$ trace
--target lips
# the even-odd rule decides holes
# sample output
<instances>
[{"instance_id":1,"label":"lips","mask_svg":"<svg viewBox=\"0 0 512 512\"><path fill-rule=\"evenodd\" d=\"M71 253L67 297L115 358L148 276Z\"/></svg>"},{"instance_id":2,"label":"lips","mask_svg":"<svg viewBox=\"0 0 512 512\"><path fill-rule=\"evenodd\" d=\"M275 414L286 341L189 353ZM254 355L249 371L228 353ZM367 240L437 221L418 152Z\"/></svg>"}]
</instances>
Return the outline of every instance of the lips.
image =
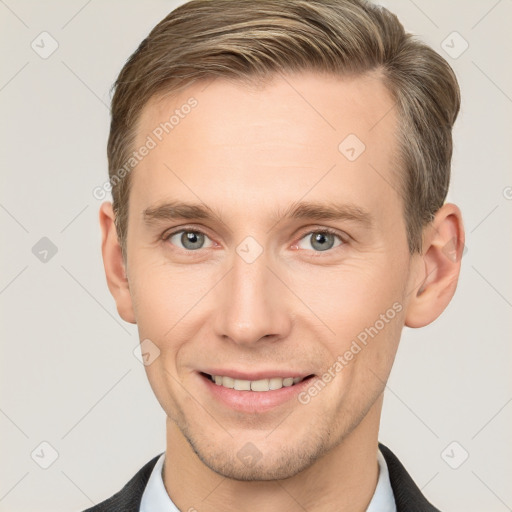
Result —
<instances>
[{"instance_id":1,"label":"lips","mask_svg":"<svg viewBox=\"0 0 512 512\"><path fill-rule=\"evenodd\" d=\"M233 373L240 376L240 372L233 372L229 375L210 373L201 371L196 373L202 383L199 388L204 390L218 404L229 409L253 415L273 410L280 406L298 404L297 396L313 382L315 375L311 374L307 375L283 376L272 372L271 376L254 379L239 379L232 377ZM294 377L297 382L293 383ZM291 372L280 372L289 374Z\"/></svg>"}]
</instances>

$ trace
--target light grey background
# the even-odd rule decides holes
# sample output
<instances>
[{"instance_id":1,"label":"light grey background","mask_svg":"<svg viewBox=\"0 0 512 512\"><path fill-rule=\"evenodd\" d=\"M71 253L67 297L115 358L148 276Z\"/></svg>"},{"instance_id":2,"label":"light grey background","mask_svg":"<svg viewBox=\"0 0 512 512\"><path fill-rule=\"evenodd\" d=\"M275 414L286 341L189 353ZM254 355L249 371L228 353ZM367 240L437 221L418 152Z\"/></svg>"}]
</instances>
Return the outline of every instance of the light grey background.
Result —
<instances>
[{"instance_id":1,"label":"light grey background","mask_svg":"<svg viewBox=\"0 0 512 512\"><path fill-rule=\"evenodd\" d=\"M0 283L1 329L0 461L0 511L79 511L116 493L145 462L165 449L165 416L151 390L142 365L133 353L138 343L137 329L119 318L105 282L101 258L98 206L91 190L107 180L106 150L109 122L109 88L128 57L153 26L181 1L45 1L0 0L2 60L0 95L2 126L0 220L3 238ZM426 496L444 511L512 511L512 386L511 382L512 254L512 177L511 170L512 78L510 69L512 0L451 1L391 0L382 3L398 14L406 28L433 46L453 65L461 83L463 102L456 128L452 186L449 199L462 207L467 233L467 249L456 296L442 317L422 330L406 329L385 396L380 439L395 451ZM45 30L58 42L58 49L45 60L31 48L32 40L40 53L52 48ZM54 257L39 246L31 250L45 236L58 248ZM50 462L53 449L59 456L46 470L39 465ZM466 451L470 456L457 470L450 467L461 462ZM455 59L466 40L470 47Z\"/></svg>"}]
</instances>

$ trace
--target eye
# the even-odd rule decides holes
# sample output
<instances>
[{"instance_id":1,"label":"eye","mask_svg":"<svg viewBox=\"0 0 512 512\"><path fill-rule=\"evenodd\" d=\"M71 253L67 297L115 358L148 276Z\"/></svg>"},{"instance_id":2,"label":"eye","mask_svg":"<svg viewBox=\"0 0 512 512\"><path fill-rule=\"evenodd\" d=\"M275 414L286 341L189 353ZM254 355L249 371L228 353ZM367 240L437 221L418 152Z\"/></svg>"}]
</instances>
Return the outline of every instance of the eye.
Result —
<instances>
[{"instance_id":1,"label":"eye","mask_svg":"<svg viewBox=\"0 0 512 512\"><path fill-rule=\"evenodd\" d=\"M212 246L211 241L209 246L204 246L205 240L209 240L209 239L202 231L182 229L182 230L171 233L169 235L165 236L165 240L168 241L174 245L176 245L180 248L185 250L192 251Z\"/></svg>"},{"instance_id":2,"label":"eye","mask_svg":"<svg viewBox=\"0 0 512 512\"><path fill-rule=\"evenodd\" d=\"M298 243L296 247L309 250L311 246L315 252L323 252L342 245L344 242L338 234L333 231L325 229L308 232ZM310 247L304 247L303 241L306 241L306 246L309 242ZM336 245L336 238L340 241Z\"/></svg>"},{"instance_id":3,"label":"eye","mask_svg":"<svg viewBox=\"0 0 512 512\"><path fill-rule=\"evenodd\" d=\"M345 243L339 234L332 230L326 229L318 229L320 230L311 231L302 237L294 247L308 250L312 250L316 252L324 252L337 247ZM164 240L167 241L181 249L188 251L196 251L200 249L208 248L213 246L212 242L206 234L198 230L186 229L182 229L164 236Z\"/></svg>"}]
</instances>

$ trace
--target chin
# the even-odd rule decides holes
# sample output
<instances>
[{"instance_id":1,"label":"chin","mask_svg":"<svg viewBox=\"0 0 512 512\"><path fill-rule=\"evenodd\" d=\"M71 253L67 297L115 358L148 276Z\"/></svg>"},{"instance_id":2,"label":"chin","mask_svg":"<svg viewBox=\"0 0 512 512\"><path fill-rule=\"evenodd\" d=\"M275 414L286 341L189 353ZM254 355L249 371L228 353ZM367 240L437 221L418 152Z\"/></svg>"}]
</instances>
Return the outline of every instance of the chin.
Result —
<instances>
[{"instance_id":1,"label":"chin","mask_svg":"<svg viewBox=\"0 0 512 512\"><path fill-rule=\"evenodd\" d=\"M280 454L278 458L263 455L261 459L256 462L252 465L241 462L235 454L231 456L226 454L219 458L218 454L213 459L209 456L205 458L198 454L202 462L213 471L223 477L239 481L267 481L282 480L290 478L305 470L313 464L318 457L313 456L309 460L305 454L295 454L295 456L288 456L285 454Z\"/></svg>"},{"instance_id":2,"label":"chin","mask_svg":"<svg viewBox=\"0 0 512 512\"><path fill-rule=\"evenodd\" d=\"M213 444L212 442L198 443L186 435L186 438L192 449L204 465L222 477L240 481L262 481L283 480L294 476L310 467L330 449L326 442L317 436L309 436L309 440L300 442L289 440L294 446L285 446L277 438L274 442L270 440L252 443L249 439L239 449L240 442L235 438L224 439L224 447L222 442Z\"/></svg>"}]
</instances>

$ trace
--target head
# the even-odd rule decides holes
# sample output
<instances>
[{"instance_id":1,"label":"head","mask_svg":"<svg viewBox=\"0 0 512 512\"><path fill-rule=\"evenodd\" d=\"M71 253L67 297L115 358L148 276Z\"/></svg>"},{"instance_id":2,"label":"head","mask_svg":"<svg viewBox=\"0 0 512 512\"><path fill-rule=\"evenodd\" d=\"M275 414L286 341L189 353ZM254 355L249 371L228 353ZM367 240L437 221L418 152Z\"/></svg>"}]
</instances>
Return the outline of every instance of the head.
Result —
<instances>
[{"instance_id":1,"label":"head","mask_svg":"<svg viewBox=\"0 0 512 512\"><path fill-rule=\"evenodd\" d=\"M124 66L115 85L108 153L113 202L102 205L103 254L108 283L123 319L138 324L140 340L150 340L159 355L145 369L160 404L202 462L216 472L237 479L281 479L306 469L357 430L379 401L392 366L403 326L420 327L433 321L445 308L455 291L464 239L460 213L456 206L444 203L449 183L452 146L451 130L459 109L459 88L451 68L436 52L406 33L394 14L364 1L306 0L193 0L172 12L155 27ZM233 410L211 399L203 373L229 369L241 374L269 368L311 377L300 398L256 414ZM263 456L255 466L244 465L237 453L251 442Z\"/></svg>"}]
</instances>

